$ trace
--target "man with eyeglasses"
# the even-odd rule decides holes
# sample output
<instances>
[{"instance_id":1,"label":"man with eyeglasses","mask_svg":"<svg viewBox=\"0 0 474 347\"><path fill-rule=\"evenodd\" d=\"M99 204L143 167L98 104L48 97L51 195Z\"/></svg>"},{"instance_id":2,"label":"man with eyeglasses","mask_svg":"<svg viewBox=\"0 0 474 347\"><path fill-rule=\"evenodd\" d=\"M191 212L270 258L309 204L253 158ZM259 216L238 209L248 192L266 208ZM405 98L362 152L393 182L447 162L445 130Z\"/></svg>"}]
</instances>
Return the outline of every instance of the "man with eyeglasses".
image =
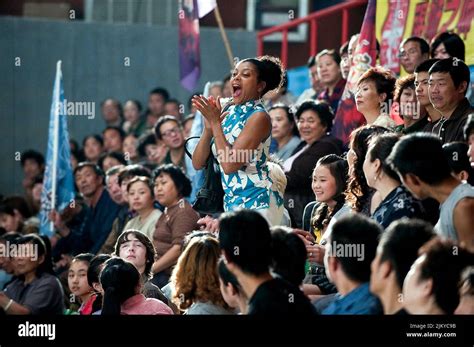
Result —
<instances>
[{"instance_id":1,"label":"man with eyeglasses","mask_svg":"<svg viewBox=\"0 0 474 347\"><path fill-rule=\"evenodd\" d=\"M182 127L176 117L169 115L167 115L160 118L155 125L154 129L155 135L158 141L162 141L169 149L163 163L166 164L173 164L182 168L188 178L193 182L193 178L197 171L190 165L186 165L185 158L185 139ZM189 200L191 203L194 201L197 188L193 186L192 192Z\"/></svg>"},{"instance_id":2,"label":"man with eyeglasses","mask_svg":"<svg viewBox=\"0 0 474 347\"><path fill-rule=\"evenodd\" d=\"M429 44L425 40L421 38L416 36L412 36L402 41L399 52L400 62L406 72L410 74L414 72L415 68L420 64L429 58Z\"/></svg>"}]
</instances>

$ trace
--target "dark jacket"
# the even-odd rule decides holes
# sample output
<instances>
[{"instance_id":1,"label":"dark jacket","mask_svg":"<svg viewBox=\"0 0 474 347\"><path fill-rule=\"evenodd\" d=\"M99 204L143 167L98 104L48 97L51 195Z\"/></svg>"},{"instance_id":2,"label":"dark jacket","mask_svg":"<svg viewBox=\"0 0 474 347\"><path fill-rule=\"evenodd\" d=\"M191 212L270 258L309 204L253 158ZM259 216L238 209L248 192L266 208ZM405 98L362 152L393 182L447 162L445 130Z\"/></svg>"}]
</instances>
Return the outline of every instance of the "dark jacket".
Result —
<instances>
[{"instance_id":1,"label":"dark jacket","mask_svg":"<svg viewBox=\"0 0 474 347\"><path fill-rule=\"evenodd\" d=\"M435 124L433 126L432 132L440 138L443 144L455 141L464 141L463 129L465 124L467 120L467 116L474 111L467 98L464 98L458 105L450 117L447 119L443 117Z\"/></svg>"},{"instance_id":2,"label":"dark jacket","mask_svg":"<svg viewBox=\"0 0 474 347\"><path fill-rule=\"evenodd\" d=\"M296 158L293 163L290 171L286 173L287 179L287 185L285 195L285 206L289 212L292 219L292 225L296 225L297 228L301 228L303 213L305 207L309 202L314 201L314 194L311 187L312 179L312 174L317 162L320 158L329 154L342 155L342 142L338 139L330 135L326 135L314 143ZM300 146L297 147L293 153L297 153L305 145L304 141Z\"/></svg>"}]
</instances>

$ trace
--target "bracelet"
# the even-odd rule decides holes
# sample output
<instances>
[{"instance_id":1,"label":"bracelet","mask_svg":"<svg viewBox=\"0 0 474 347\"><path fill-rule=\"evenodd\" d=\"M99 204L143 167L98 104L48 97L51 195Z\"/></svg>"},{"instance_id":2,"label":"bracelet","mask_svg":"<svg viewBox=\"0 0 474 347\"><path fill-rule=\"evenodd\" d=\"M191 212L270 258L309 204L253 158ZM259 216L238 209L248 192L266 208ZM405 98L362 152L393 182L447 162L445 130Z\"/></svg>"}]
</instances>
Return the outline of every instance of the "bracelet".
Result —
<instances>
[{"instance_id":1,"label":"bracelet","mask_svg":"<svg viewBox=\"0 0 474 347\"><path fill-rule=\"evenodd\" d=\"M6 313L13 303L14 302L13 299L10 299L6 306L4 308L5 313Z\"/></svg>"}]
</instances>

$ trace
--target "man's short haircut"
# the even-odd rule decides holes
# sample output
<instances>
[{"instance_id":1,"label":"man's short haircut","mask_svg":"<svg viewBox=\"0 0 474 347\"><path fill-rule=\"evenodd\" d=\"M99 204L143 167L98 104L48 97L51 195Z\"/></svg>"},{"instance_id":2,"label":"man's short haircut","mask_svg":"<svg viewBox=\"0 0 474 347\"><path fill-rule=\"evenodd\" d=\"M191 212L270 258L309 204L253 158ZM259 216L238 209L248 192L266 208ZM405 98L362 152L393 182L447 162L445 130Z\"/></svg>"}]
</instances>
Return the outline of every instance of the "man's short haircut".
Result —
<instances>
[{"instance_id":1,"label":"man's short haircut","mask_svg":"<svg viewBox=\"0 0 474 347\"><path fill-rule=\"evenodd\" d=\"M165 123L171 121L175 122L177 125L177 126L181 128L181 125L177 118L173 116L169 115L165 115L158 120L155 125L154 128L155 135L158 140L161 140L162 138L161 132L160 131L160 127Z\"/></svg>"},{"instance_id":2,"label":"man's short haircut","mask_svg":"<svg viewBox=\"0 0 474 347\"><path fill-rule=\"evenodd\" d=\"M281 226L271 227L272 243L272 253L273 257L272 264L272 271L287 281L299 287L305 278L305 266L307 258L307 254L305 245L296 233L295 234L291 228Z\"/></svg>"},{"instance_id":3,"label":"man's short haircut","mask_svg":"<svg viewBox=\"0 0 474 347\"><path fill-rule=\"evenodd\" d=\"M236 264L244 273L257 276L268 272L272 259L272 239L268 223L265 218L255 211L251 210L239 210L225 213L221 215L219 225L220 225L219 240L221 249L225 252L226 257L228 261Z\"/></svg>"},{"instance_id":4,"label":"man's short haircut","mask_svg":"<svg viewBox=\"0 0 474 347\"><path fill-rule=\"evenodd\" d=\"M110 130L113 130L117 132L120 136L122 141L123 141L126 135L126 134L122 128L117 126L108 126L103 130L102 135L105 135L106 132Z\"/></svg>"},{"instance_id":5,"label":"man's short haircut","mask_svg":"<svg viewBox=\"0 0 474 347\"><path fill-rule=\"evenodd\" d=\"M101 177L104 178L104 173L100 167L96 164L95 163L86 161L87 162L82 162L78 164L73 173L74 175L74 176L81 170L86 167L88 167L92 169L96 175Z\"/></svg>"},{"instance_id":6,"label":"man's short haircut","mask_svg":"<svg viewBox=\"0 0 474 347\"><path fill-rule=\"evenodd\" d=\"M364 283L370 281L371 269L371 263L375 257L379 238L383 230L379 224L365 216L357 213L340 218L334 225L328 241L330 242L332 254L340 264L345 275L353 281ZM339 250L342 249L344 254L341 256ZM357 250L361 250L363 254L358 254Z\"/></svg>"},{"instance_id":7,"label":"man's short haircut","mask_svg":"<svg viewBox=\"0 0 474 347\"><path fill-rule=\"evenodd\" d=\"M472 186L474 183L474 169L471 165L468 154L469 146L467 143L459 141L454 141L443 145L443 150L449 163L450 167L455 174L459 174L463 171L467 172L468 176L467 182Z\"/></svg>"},{"instance_id":8,"label":"man's short haircut","mask_svg":"<svg viewBox=\"0 0 474 347\"><path fill-rule=\"evenodd\" d=\"M462 272L466 266L474 265L474 253L470 252L449 240L434 239L423 247L419 252L426 256L420 267L420 273L419 280L432 280L432 294L437 305L447 314L453 314L459 303L459 294L458 285L460 281Z\"/></svg>"},{"instance_id":9,"label":"man's short haircut","mask_svg":"<svg viewBox=\"0 0 474 347\"><path fill-rule=\"evenodd\" d=\"M406 43L411 42L416 42L418 43L422 54L429 54L430 52L430 47L427 41L424 39L420 37L416 36L412 36L403 40L400 46L401 47L403 47Z\"/></svg>"},{"instance_id":10,"label":"man's short haircut","mask_svg":"<svg viewBox=\"0 0 474 347\"><path fill-rule=\"evenodd\" d=\"M412 174L416 176L425 183L431 185L435 185L440 183L451 176L451 170L443 151L441 141L434 135L427 133L415 133L404 136L397 142L387 160L387 163L399 174L404 177L408 174Z\"/></svg>"},{"instance_id":11,"label":"man's short haircut","mask_svg":"<svg viewBox=\"0 0 474 347\"><path fill-rule=\"evenodd\" d=\"M379 243L380 255L380 263L388 261L395 273L397 284L401 290L405 278L412 265L418 257L418 252L421 246L423 245L435 236L432 226L425 221L414 219L403 218L403 219L392 222L382 235Z\"/></svg>"},{"instance_id":12,"label":"man's short haircut","mask_svg":"<svg viewBox=\"0 0 474 347\"><path fill-rule=\"evenodd\" d=\"M434 73L449 73L455 87L458 88L462 82L466 81L466 88L464 92L464 96L466 94L469 87L470 79L470 72L469 68L463 61L456 58L449 58L445 59L442 59L437 62L430 68L429 73L431 75Z\"/></svg>"},{"instance_id":13,"label":"man's short haircut","mask_svg":"<svg viewBox=\"0 0 474 347\"><path fill-rule=\"evenodd\" d=\"M469 137L469 136L474 134L474 113L470 113L472 114L469 114L465 125L463 130L464 136L465 141L468 141Z\"/></svg>"},{"instance_id":14,"label":"man's short haircut","mask_svg":"<svg viewBox=\"0 0 474 347\"><path fill-rule=\"evenodd\" d=\"M40 152L33 150L27 150L22 153L21 158L21 165L23 168L27 160L32 160L34 161L40 166L44 165L45 161L44 157Z\"/></svg>"},{"instance_id":15,"label":"man's short haircut","mask_svg":"<svg viewBox=\"0 0 474 347\"><path fill-rule=\"evenodd\" d=\"M310 68L316 65L316 56L310 56L307 62L307 67Z\"/></svg>"},{"instance_id":16,"label":"man's short haircut","mask_svg":"<svg viewBox=\"0 0 474 347\"><path fill-rule=\"evenodd\" d=\"M159 87L156 88L150 91L150 95L154 94L158 94L162 96L165 102L170 98L169 92L166 89Z\"/></svg>"},{"instance_id":17,"label":"man's short haircut","mask_svg":"<svg viewBox=\"0 0 474 347\"><path fill-rule=\"evenodd\" d=\"M118 180L118 184L121 185L124 180L130 179L137 176L151 177L151 173L150 170L139 164L132 164L121 168L119 172Z\"/></svg>"},{"instance_id":18,"label":"man's short haircut","mask_svg":"<svg viewBox=\"0 0 474 347\"><path fill-rule=\"evenodd\" d=\"M415 68L414 73L426 72L428 73L430 69L435 63L439 61L439 59L429 59L424 61L417 66Z\"/></svg>"},{"instance_id":19,"label":"man's short haircut","mask_svg":"<svg viewBox=\"0 0 474 347\"><path fill-rule=\"evenodd\" d=\"M106 173L106 177L109 177L119 173L120 171L124 166L125 165L116 165L108 169Z\"/></svg>"}]
</instances>

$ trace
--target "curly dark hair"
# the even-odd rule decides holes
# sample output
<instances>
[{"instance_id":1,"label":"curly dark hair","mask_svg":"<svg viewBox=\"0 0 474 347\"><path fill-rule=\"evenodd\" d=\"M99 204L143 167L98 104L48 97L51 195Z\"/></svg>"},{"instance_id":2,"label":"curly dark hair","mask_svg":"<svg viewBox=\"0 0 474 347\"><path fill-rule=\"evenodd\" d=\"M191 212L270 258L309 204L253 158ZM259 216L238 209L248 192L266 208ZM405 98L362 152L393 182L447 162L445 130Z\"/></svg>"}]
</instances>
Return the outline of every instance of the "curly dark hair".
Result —
<instances>
[{"instance_id":1,"label":"curly dark hair","mask_svg":"<svg viewBox=\"0 0 474 347\"><path fill-rule=\"evenodd\" d=\"M368 186L365 175L363 171L363 163L367 153L369 140L375 135L390 132L388 129L380 126L371 125L367 125L355 129L351 134L350 147L355 153L356 157L354 162L353 169L350 173L347 189L345 194L346 200L353 210L357 212L361 212L369 201L372 194L372 189Z\"/></svg>"}]
</instances>

